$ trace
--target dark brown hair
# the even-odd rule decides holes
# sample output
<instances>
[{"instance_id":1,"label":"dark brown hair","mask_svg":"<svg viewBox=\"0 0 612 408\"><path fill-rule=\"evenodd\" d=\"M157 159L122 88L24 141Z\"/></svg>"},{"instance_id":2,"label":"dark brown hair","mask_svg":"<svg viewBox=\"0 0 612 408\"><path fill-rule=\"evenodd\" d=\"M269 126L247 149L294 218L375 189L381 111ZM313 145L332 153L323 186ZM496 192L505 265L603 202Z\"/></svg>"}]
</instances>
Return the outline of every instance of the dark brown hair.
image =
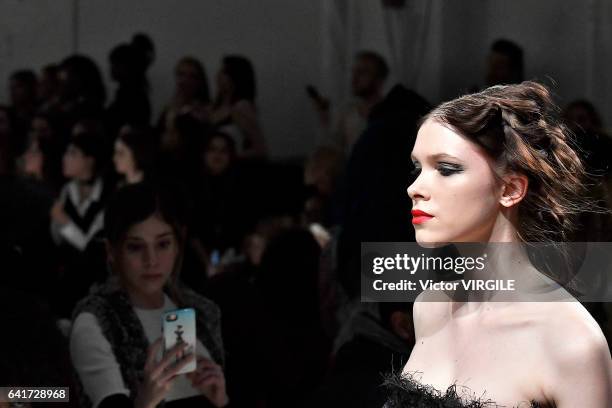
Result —
<instances>
[{"instance_id":1,"label":"dark brown hair","mask_svg":"<svg viewBox=\"0 0 612 408\"><path fill-rule=\"evenodd\" d=\"M593 208L586 198L588 176L576 151L572 132L560 121L560 108L554 103L549 89L538 82L525 81L520 84L503 86L493 86L481 92L463 96L440 105L427 115L423 120L432 119L459 132L480 146L491 156L502 171L516 172L527 176L529 183L526 195L518 206L519 222L516 226L520 239L525 242L561 242L570 241L572 232L578 228L577 215Z\"/></svg>"}]
</instances>

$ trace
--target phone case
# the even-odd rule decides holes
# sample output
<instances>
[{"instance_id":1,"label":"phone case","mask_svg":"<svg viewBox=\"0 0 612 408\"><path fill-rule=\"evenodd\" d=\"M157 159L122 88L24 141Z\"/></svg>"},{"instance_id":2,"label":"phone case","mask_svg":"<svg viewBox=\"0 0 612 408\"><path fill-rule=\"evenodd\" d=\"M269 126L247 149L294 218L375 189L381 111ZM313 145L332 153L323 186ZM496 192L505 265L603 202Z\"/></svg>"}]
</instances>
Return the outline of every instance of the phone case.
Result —
<instances>
[{"instance_id":1,"label":"phone case","mask_svg":"<svg viewBox=\"0 0 612 408\"><path fill-rule=\"evenodd\" d=\"M165 312L162 316L162 328L164 340L164 350L168 351L178 343L187 343L188 345L181 354L177 356L177 361L190 354L195 353L196 347L196 328L195 311L192 307ZM178 374L188 373L196 370L197 363L195 359L181 369Z\"/></svg>"}]
</instances>

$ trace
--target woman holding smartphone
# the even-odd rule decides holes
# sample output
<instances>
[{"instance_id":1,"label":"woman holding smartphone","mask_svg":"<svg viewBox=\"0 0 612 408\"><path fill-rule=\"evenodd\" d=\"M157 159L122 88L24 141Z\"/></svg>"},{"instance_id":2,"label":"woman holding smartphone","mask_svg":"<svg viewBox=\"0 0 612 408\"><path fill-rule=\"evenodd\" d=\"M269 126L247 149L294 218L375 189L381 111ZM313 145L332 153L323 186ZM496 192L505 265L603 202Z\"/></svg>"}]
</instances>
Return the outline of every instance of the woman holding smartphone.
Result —
<instances>
[{"instance_id":1,"label":"woman holding smartphone","mask_svg":"<svg viewBox=\"0 0 612 408\"><path fill-rule=\"evenodd\" d=\"M418 177L407 190L413 205L412 213L417 242L423 246L451 243L480 243L487 249L503 246L504 250L489 256L486 272L537 286L560 280L537 269L528 258L525 243L549 243L569 241L579 213L590 208L585 199L584 168L572 146L569 133L558 117L557 110L547 88L535 82L524 82L518 85L497 86L444 103L426 116L419 130L412 156ZM612 406L612 364L607 342L595 320L562 286L557 285L556 298L571 300L547 302L537 296L526 302L496 302L476 293L421 293L414 306L415 346L401 376L391 376L388 381L390 397L385 407L510 407L603 408Z\"/></svg>"},{"instance_id":2,"label":"woman holding smartphone","mask_svg":"<svg viewBox=\"0 0 612 408\"><path fill-rule=\"evenodd\" d=\"M170 406L194 405L222 407L228 404L222 367L224 354L220 331L220 315L218 307L210 301L177 284L177 279L183 247L184 227L174 198L169 194L145 184L140 183L127 186L119 190L108 205L105 218L108 260L112 275L108 282L93 289L76 307L70 341L71 356L81 384L83 406L152 408L164 403ZM178 308L193 308L196 312L196 340L195 354L189 354L177 362L177 356L184 354L186 342L162 353L162 314ZM184 375L176 374L194 359L198 360L196 371Z\"/></svg>"}]
</instances>

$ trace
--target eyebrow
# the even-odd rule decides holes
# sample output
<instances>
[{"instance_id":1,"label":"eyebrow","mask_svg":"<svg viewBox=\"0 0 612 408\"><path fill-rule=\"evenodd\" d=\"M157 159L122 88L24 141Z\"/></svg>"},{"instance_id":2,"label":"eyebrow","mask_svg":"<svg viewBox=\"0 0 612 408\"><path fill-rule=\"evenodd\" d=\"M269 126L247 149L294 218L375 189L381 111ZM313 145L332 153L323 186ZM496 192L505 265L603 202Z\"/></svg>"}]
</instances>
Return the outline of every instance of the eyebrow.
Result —
<instances>
[{"instance_id":1,"label":"eyebrow","mask_svg":"<svg viewBox=\"0 0 612 408\"><path fill-rule=\"evenodd\" d=\"M444 159L449 159L458 161L462 162L462 160L455 156L445 153L438 153L431 155L427 156L427 158L435 160ZM412 161L418 161L415 156L412 153L410 157Z\"/></svg>"},{"instance_id":2,"label":"eyebrow","mask_svg":"<svg viewBox=\"0 0 612 408\"><path fill-rule=\"evenodd\" d=\"M172 234L172 232L168 231L169 232L165 232L156 236L155 239L158 239L163 238L167 236L171 236ZM145 241L143 238L136 236L128 236L127 235L126 240Z\"/></svg>"}]
</instances>

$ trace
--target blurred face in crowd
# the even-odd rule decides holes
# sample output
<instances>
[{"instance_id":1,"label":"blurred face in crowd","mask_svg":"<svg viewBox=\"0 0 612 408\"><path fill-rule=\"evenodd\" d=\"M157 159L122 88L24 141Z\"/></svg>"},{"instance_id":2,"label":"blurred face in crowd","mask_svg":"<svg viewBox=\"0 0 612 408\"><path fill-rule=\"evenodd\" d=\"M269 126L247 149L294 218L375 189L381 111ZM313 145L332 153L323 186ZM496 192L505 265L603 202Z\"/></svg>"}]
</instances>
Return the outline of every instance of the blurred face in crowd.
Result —
<instances>
[{"instance_id":1,"label":"blurred face in crowd","mask_svg":"<svg viewBox=\"0 0 612 408\"><path fill-rule=\"evenodd\" d=\"M114 145L114 149L113 160L116 172L119 174L126 175L135 172L137 169L132 150L118 137Z\"/></svg>"},{"instance_id":2,"label":"blurred face in crowd","mask_svg":"<svg viewBox=\"0 0 612 408\"><path fill-rule=\"evenodd\" d=\"M494 163L482 148L458 133L429 118L420 128L412 154L412 159L419 177L408 187L408 194L413 203L412 219L418 243L472 242L488 242L495 223L500 212L500 201L502 189L494 171ZM414 211L422 211L421 215Z\"/></svg>"},{"instance_id":3,"label":"blurred face in crowd","mask_svg":"<svg viewBox=\"0 0 612 408\"><path fill-rule=\"evenodd\" d=\"M41 78L38 85L38 95L41 100L46 101L51 99L57 95L58 91L59 83L59 79L56 71L43 70L41 74Z\"/></svg>"},{"instance_id":4,"label":"blurred face in crowd","mask_svg":"<svg viewBox=\"0 0 612 408\"><path fill-rule=\"evenodd\" d=\"M209 144L204 156L205 165L210 174L217 175L224 173L230 165L231 159L231 151L228 142L222 137L213 137Z\"/></svg>"},{"instance_id":5,"label":"blurred face in crowd","mask_svg":"<svg viewBox=\"0 0 612 408\"><path fill-rule=\"evenodd\" d=\"M232 80L230 76L226 72L224 68L221 68L218 72L216 78L217 92L221 95L231 95L234 90L234 85Z\"/></svg>"},{"instance_id":6,"label":"blurred face in crowd","mask_svg":"<svg viewBox=\"0 0 612 408\"><path fill-rule=\"evenodd\" d=\"M129 292L147 295L155 295L160 293L166 283L170 278L174 268L179 251L178 243L173 228L155 213L143 221L131 227L118 247L110 249L110 260L116 272L118 272L122 282Z\"/></svg>"},{"instance_id":7,"label":"blurred face in crowd","mask_svg":"<svg viewBox=\"0 0 612 408\"><path fill-rule=\"evenodd\" d=\"M177 93L185 97L193 97L201 86L203 80L196 66L191 63L183 61L177 67L175 73L175 77Z\"/></svg>"},{"instance_id":8,"label":"blurred face in crowd","mask_svg":"<svg viewBox=\"0 0 612 408\"><path fill-rule=\"evenodd\" d=\"M361 97L367 97L379 92L383 84L383 82L379 76L376 63L369 58L360 57L356 60L352 70L352 91L354 96Z\"/></svg>"},{"instance_id":9,"label":"blurred face in crowd","mask_svg":"<svg viewBox=\"0 0 612 408\"><path fill-rule=\"evenodd\" d=\"M486 77L488 86L514 83L515 73L512 67L512 62L510 57L504 54L497 52L491 52L488 58L487 65L487 73Z\"/></svg>"},{"instance_id":10,"label":"blurred face in crowd","mask_svg":"<svg viewBox=\"0 0 612 408\"><path fill-rule=\"evenodd\" d=\"M65 177L80 180L87 180L91 178L93 174L95 159L92 157L85 155L81 149L71 143L67 148L63 158L63 173Z\"/></svg>"},{"instance_id":11,"label":"blurred face in crowd","mask_svg":"<svg viewBox=\"0 0 612 408\"><path fill-rule=\"evenodd\" d=\"M32 138L42 139L46 140L51 139L53 135L51 127L49 123L45 118L41 117L35 117L32 121L30 130L30 134Z\"/></svg>"},{"instance_id":12,"label":"blurred face in crowd","mask_svg":"<svg viewBox=\"0 0 612 408\"><path fill-rule=\"evenodd\" d=\"M59 88L61 97L65 99L69 99L75 97L79 94L80 89L77 78L73 75L72 75L68 69L62 69L58 71Z\"/></svg>"},{"instance_id":13,"label":"blurred face in crowd","mask_svg":"<svg viewBox=\"0 0 612 408\"><path fill-rule=\"evenodd\" d=\"M9 85L10 91L11 101L13 105L20 105L26 103L31 103L35 101L35 96L33 92L34 90L29 88L26 84L19 80L12 78Z\"/></svg>"},{"instance_id":14,"label":"blurred face in crowd","mask_svg":"<svg viewBox=\"0 0 612 408\"><path fill-rule=\"evenodd\" d=\"M40 148L39 142L37 138L32 138L32 140L24 153L23 158L24 159L23 168L24 173L27 175L33 176L37 178L42 178L43 174L44 155Z\"/></svg>"}]
</instances>

